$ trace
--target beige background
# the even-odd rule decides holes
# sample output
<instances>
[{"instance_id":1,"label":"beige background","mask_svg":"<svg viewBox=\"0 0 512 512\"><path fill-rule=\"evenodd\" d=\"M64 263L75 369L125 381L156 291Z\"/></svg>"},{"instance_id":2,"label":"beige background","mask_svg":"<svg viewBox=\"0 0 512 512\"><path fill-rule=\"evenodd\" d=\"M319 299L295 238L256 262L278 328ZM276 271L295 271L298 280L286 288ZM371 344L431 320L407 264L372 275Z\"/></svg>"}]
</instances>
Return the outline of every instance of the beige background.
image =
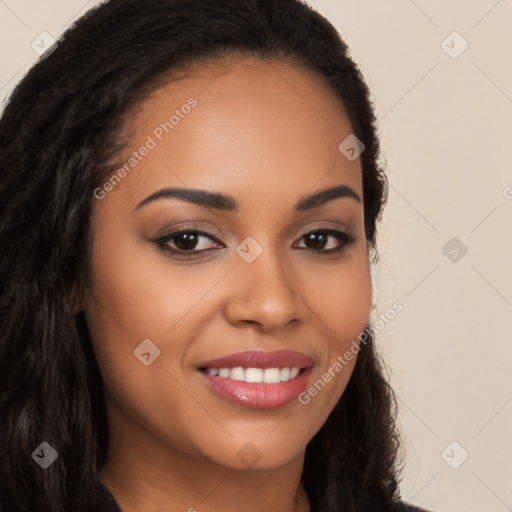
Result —
<instances>
[{"instance_id":1,"label":"beige background","mask_svg":"<svg viewBox=\"0 0 512 512\"><path fill-rule=\"evenodd\" d=\"M400 419L408 453L402 490L407 500L436 512L504 512L512 509L512 380L510 374L512 353L512 169L507 152L512 145L512 0L310 0L310 4L331 20L345 37L371 88L380 127L383 155L387 164L390 182L389 200L379 236L381 263L376 274L378 312L383 313L397 300L404 309L379 332L378 338L401 404ZM31 45L43 31L58 37L70 22L98 2L81 0L0 0L0 102L38 57ZM455 236L455 245L442 248ZM461 244L468 248L462 255Z\"/></svg>"}]
</instances>

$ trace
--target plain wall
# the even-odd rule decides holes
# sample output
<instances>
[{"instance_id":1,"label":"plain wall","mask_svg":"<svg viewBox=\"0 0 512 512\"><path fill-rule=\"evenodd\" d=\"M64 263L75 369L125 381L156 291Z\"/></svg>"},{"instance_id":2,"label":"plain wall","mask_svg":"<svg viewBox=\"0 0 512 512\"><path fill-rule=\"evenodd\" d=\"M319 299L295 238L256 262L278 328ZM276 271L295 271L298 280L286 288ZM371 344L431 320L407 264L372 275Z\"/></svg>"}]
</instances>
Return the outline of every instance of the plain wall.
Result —
<instances>
[{"instance_id":1,"label":"plain wall","mask_svg":"<svg viewBox=\"0 0 512 512\"><path fill-rule=\"evenodd\" d=\"M378 120L383 159L390 182L388 202L379 234L380 263L375 274L375 320L399 300L404 309L378 331L377 339L400 403L399 419L407 453L402 490L406 500L436 512L504 512L512 509L512 380L510 371L512 354L512 167L506 153L512 144L512 1L494 0L310 0L310 4L332 21L346 40L370 87ZM43 31L57 38L70 23L98 2L79 0L7 0L0 2L0 102L38 57L31 45L40 41Z\"/></svg>"}]
</instances>

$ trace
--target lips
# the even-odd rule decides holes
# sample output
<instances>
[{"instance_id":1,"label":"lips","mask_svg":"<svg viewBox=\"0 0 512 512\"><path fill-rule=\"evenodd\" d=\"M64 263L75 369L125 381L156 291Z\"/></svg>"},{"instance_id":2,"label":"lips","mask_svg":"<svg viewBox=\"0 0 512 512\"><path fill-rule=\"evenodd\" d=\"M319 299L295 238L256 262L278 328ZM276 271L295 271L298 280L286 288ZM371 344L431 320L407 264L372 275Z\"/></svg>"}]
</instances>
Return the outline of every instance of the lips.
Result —
<instances>
[{"instance_id":1,"label":"lips","mask_svg":"<svg viewBox=\"0 0 512 512\"><path fill-rule=\"evenodd\" d=\"M314 364L313 359L305 354L287 350L280 350L272 352L254 350L232 354L228 356L202 362L198 366L199 373L207 385L218 395L236 404L255 409L274 409L285 405L293 401L305 389Z\"/></svg>"},{"instance_id":2,"label":"lips","mask_svg":"<svg viewBox=\"0 0 512 512\"><path fill-rule=\"evenodd\" d=\"M312 358L305 354L288 350L281 350L270 352L259 350L248 351L240 352L212 360L202 362L198 366L199 369L217 368L232 368L236 367L249 368L259 368L263 369L272 368L276 368L297 367L301 369L313 366L314 362Z\"/></svg>"}]
</instances>

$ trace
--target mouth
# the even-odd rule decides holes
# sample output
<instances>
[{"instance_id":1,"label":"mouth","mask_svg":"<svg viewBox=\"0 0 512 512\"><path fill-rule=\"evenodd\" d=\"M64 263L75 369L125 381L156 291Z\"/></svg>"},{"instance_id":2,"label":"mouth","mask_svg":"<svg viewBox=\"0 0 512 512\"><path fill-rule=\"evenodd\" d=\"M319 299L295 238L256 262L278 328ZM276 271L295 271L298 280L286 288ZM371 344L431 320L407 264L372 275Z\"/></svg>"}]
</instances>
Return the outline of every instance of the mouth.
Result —
<instances>
[{"instance_id":1,"label":"mouth","mask_svg":"<svg viewBox=\"0 0 512 512\"><path fill-rule=\"evenodd\" d=\"M241 352L200 364L197 369L203 380L215 394L241 406L257 409L275 409L291 403L305 389L314 365L313 359L302 353L284 350L268 352L254 350Z\"/></svg>"}]
</instances>

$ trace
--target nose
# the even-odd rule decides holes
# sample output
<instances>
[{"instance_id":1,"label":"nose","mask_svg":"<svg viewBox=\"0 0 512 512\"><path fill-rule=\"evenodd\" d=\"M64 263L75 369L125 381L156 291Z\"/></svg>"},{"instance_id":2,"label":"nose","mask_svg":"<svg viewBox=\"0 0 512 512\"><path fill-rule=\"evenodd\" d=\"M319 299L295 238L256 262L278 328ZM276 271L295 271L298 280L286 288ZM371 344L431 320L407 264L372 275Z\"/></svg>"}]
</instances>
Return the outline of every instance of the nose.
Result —
<instances>
[{"instance_id":1,"label":"nose","mask_svg":"<svg viewBox=\"0 0 512 512\"><path fill-rule=\"evenodd\" d=\"M295 290L297 283L294 279L289 267L285 271L283 263L274 258L268 257L270 251L264 251L254 262L248 263L240 259L237 263L237 267L232 274L233 283L229 290L229 298L226 305L225 313L228 320L231 324L242 327L248 324L255 324L261 332L268 333L282 328L289 324L298 323L303 320L305 306L302 299Z\"/></svg>"}]
</instances>

